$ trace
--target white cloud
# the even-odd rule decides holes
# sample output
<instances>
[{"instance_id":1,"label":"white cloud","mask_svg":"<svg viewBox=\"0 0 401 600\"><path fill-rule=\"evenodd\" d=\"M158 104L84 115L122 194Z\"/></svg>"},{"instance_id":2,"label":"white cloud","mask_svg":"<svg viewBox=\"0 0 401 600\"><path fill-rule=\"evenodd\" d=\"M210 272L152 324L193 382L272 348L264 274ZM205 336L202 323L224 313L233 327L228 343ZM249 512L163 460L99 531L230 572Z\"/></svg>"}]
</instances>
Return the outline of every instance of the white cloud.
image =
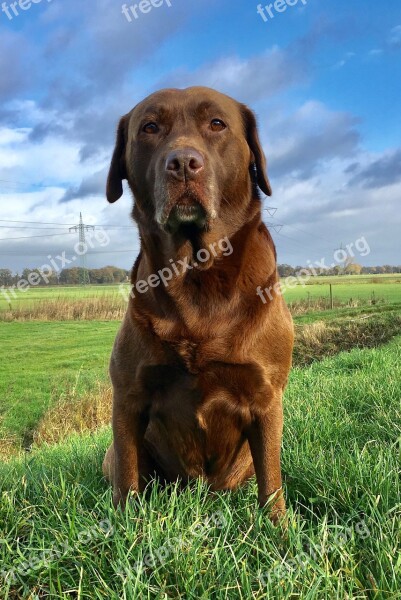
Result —
<instances>
[{"instance_id":1,"label":"white cloud","mask_svg":"<svg viewBox=\"0 0 401 600\"><path fill-rule=\"evenodd\" d=\"M343 58L339 61L333 65L333 69L339 69L343 67L355 56L356 56L354 52L347 52Z\"/></svg>"},{"instance_id":2,"label":"white cloud","mask_svg":"<svg viewBox=\"0 0 401 600\"><path fill-rule=\"evenodd\" d=\"M307 65L301 56L297 56L274 45L269 50L247 59L243 59L236 56L227 56L205 65L194 71L183 69L171 73L161 81L161 86L169 85L170 86L185 87L193 85L203 85L216 88L223 92L240 100L252 103L272 96L306 79L308 75Z\"/></svg>"},{"instance_id":3,"label":"white cloud","mask_svg":"<svg viewBox=\"0 0 401 600\"><path fill-rule=\"evenodd\" d=\"M393 46L401 46L401 25L396 25L390 32L389 40L388 40L390 45Z\"/></svg>"},{"instance_id":4,"label":"white cloud","mask_svg":"<svg viewBox=\"0 0 401 600\"><path fill-rule=\"evenodd\" d=\"M296 111L289 115L278 112L272 118L267 111L261 120L263 136L268 142L267 154L273 177L297 176L299 178L309 178L318 169L322 171L325 161L340 157L353 156L360 142L359 133L357 128L358 122L351 114L333 111L319 101L309 100L299 107Z\"/></svg>"}]
</instances>

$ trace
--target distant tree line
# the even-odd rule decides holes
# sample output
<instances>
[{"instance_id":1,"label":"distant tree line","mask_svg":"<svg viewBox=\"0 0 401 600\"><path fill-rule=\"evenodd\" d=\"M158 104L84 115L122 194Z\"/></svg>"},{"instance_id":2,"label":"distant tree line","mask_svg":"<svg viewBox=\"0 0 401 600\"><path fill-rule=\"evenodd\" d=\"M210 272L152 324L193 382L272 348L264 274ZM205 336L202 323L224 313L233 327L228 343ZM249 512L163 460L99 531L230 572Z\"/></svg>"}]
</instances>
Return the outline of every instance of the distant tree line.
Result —
<instances>
[{"instance_id":1,"label":"distant tree line","mask_svg":"<svg viewBox=\"0 0 401 600\"><path fill-rule=\"evenodd\" d=\"M17 284L22 280L27 280L32 273L37 273L38 286L73 285L80 283L80 267L67 268L60 271L46 272L44 277L41 273L39 269L24 269L21 274L15 273L8 269L0 269L0 286L10 287ZM129 275L129 271L113 266L108 266L98 269L87 269L90 284L109 284L125 282Z\"/></svg>"},{"instance_id":2,"label":"distant tree line","mask_svg":"<svg viewBox=\"0 0 401 600\"><path fill-rule=\"evenodd\" d=\"M38 269L24 269L21 274L17 273L13 273L10 269L0 269L0 286L10 287L17 284L20 280L28 280L29 275L36 273L39 286L72 285L78 285L80 282L80 267L75 267L59 271L47 272L44 278ZM319 275L325 276L346 275L363 275L396 274L401 273L401 266L392 266L388 265L371 267L364 267L355 263L351 263L344 266L336 266L330 269L324 269L314 268ZM108 266L98 269L87 269L90 284L105 284L122 283L129 279L129 271L113 266ZM293 267L287 264L279 264L278 269L280 277L298 276L298 273L304 274L311 268L299 266Z\"/></svg>"},{"instance_id":3,"label":"distant tree line","mask_svg":"<svg viewBox=\"0 0 401 600\"><path fill-rule=\"evenodd\" d=\"M359 264L351 262L351 263L344 265L337 265L330 269L326 269L314 267L314 269L319 275L324 276L349 275L362 275L397 274L401 273L401 265L395 266L386 265L382 266L364 267ZM312 269L309 267L300 267L302 266L293 267L287 264L278 265L279 275L282 277L297 276L299 272L304 273Z\"/></svg>"}]
</instances>

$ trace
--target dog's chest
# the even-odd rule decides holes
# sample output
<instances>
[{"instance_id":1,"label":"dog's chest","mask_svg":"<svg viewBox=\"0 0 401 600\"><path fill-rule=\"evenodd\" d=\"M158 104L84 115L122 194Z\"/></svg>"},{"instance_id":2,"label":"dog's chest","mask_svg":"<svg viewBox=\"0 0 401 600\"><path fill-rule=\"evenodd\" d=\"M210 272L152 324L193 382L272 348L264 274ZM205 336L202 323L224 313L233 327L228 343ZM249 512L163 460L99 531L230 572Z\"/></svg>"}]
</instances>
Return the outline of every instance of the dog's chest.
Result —
<instances>
[{"instance_id":1,"label":"dog's chest","mask_svg":"<svg viewBox=\"0 0 401 600\"><path fill-rule=\"evenodd\" d=\"M201 373L210 368L213 363L230 362L230 363L241 362L241 357L237 356L235 340L233 335L226 331L224 335L216 335L217 325L214 331L205 329L202 336L198 335L195 339L189 336L183 337L178 337L168 342L168 347L177 357L179 361L189 373L196 375Z\"/></svg>"},{"instance_id":2,"label":"dog's chest","mask_svg":"<svg viewBox=\"0 0 401 600\"><path fill-rule=\"evenodd\" d=\"M199 372L194 373L180 366L156 365L147 371L147 382L146 389L149 395L149 426L146 437L152 453L170 476L197 476L218 477L232 462L243 445L244 432L250 421L250 402L258 396L263 384L258 370L250 365L219 363L214 364L208 363L200 370L196 359L197 347L185 345L181 348L188 360Z\"/></svg>"},{"instance_id":3,"label":"dog's chest","mask_svg":"<svg viewBox=\"0 0 401 600\"><path fill-rule=\"evenodd\" d=\"M202 343L196 342L186 339L180 339L169 343L173 350L178 356L189 373L196 374L201 367L202 359Z\"/></svg>"},{"instance_id":4,"label":"dog's chest","mask_svg":"<svg viewBox=\"0 0 401 600\"><path fill-rule=\"evenodd\" d=\"M243 421L231 409L227 402L220 402L215 395L204 396L203 391L199 389L197 377L179 379L163 388L163 392L155 394L152 400L149 416L149 425L146 435L146 441L154 457L167 475L173 479L177 477L218 477L232 461L242 445L243 435Z\"/></svg>"}]
</instances>

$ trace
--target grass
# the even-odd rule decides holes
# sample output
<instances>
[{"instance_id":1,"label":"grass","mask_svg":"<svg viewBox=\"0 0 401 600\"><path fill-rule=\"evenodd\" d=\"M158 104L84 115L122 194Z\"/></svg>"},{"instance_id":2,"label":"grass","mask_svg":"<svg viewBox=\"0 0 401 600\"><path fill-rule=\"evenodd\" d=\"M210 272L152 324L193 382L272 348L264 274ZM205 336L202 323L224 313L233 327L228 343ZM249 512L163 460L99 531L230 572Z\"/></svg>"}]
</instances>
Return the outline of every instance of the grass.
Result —
<instances>
[{"instance_id":1,"label":"grass","mask_svg":"<svg viewBox=\"0 0 401 600\"><path fill-rule=\"evenodd\" d=\"M333 285L333 299L335 303L345 304L349 304L361 302L387 302L385 303L401 302L401 283L387 283L371 284L354 282L356 283L340 283ZM289 289L284 293L287 303L306 301L311 302L324 298L327 307L330 297L329 284L311 284L306 286L298 285L293 289Z\"/></svg>"},{"instance_id":2,"label":"grass","mask_svg":"<svg viewBox=\"0 0 401 600\"><path fill-rule=\"evenodd\" d=\"M104 286L31 288L24 292L15 292L15 298L11 294L9 301L0 292L0 321L41 320L45 321L78 320L88 320L121 319L126 306L124 298L119 292L119 285ZM327 309L329 305L329 283L333 285L334 303L336 307L369 305L373 303L386 304L401 303L401 275L379 275L377 276L358 276L320 277L312 278L306 286L298 285L293 289L286 289L285 297L295 314ZM126 285L127 293L130 288Z\"/></svg>"},{"instance_id":3,"label":"grass","mask_svg":"<svg viewBox=\"0 0 401 600\"><path fill-rule=\"evenodd\" d=\"M210 494L199 481L181 491L175 486L150 488L147 498L134 499L124 514L111 509L111 492L101 477L101 462L110 437L109 430L70 438L60 446L45 446L22 459L0 466L0 560L3 576L0 598L77 598L118 600L128 598L242 599L255 598L322 600L343 599L401 599L399 447L400 443L401 338L397 338L382 348L354 350L292 372L285 400L285 427L282 464L289 510L288 530L272 527L263 511L256 509L255 482L235 493Z\"/></svg>"},{"instance_id":4,"label":"grass","mask_svg":"<svg viewBox=\"0 0 401 600\"><path fill-rule=\"evenodd\" d=\"M294 322L300 324L312 323L318 320L328 321L358 317L387 314L398 315L400 311L400 305L396 303L395 304L377 305L364 305L357 307L349 307L335 308L332 310L327 310L323 311L302 313L294 316Z\"/></svg>"},{"instance_id":5,"label":"grass","mask_svg":"<svg viewBox=\"0 0 401 600\"><path fill-rule=\"evenodd\" d=\"M44 444L54 444L76 433L81 434L90 431L95 431L111 423L112 394L112 387L110 382L98 382L93 388L80 396L76 393L61 398L52 406L48 409L35 428L33 435L33 449ZM63 421L61 424L59 416L63 414Z\"/></svg>"},{"instance_id":6,"label":"grass","mask_svg":"<svg viewBox=\"0 0 401 600\"><path fill-rule=\"evenodd\" d=\"M4 454L22 445L29 446L32 440L34 429L46 410L59 401L68 398L81 397L84 393L95 389L99 381L108 382L108 365L111 348L119 325L119 322L83 321L62 323L52 322L26 322L0 323L0 328L2 359L0 363L0 451Z\"/></svg>"},{"instance_id":7,"label":"grass","mask_svg":"<svg viewBox=\"0 0 401 600\"><path fill-rule=\"evenodd\" d=\"M126 304L121 297L109 294L99 297L83 299L72 299L64 298L43 300L45 301L29 304L19 304L6 310L0 310L0 322L31 321L71 321L94 320L122 320L126 310ZM313 298L309 297L288 303L291 313L296 316L318 312L326 312L330 306L330 300L322 296ZM371 306L384 306L386 301L382 298L378 299L371 297L370 299L364 298L334 299L333 308L338 309L353 308Z\"/></svg>"},{"instance_id":8,"label":"grass","mask_svg":"<svg viewBox=\"0 0 401 600\"><path fill-rule=\"evenodd\" d=\"M9 309L9 303L14 308L21 306L32 306L39 302L44 302L48 300L59 300L63 301L68 300L72 301L109 296L120 295L118 285L102 285L100 286L92 285L86 286L60 286L38 287L31 287L23 292L16 290L14 295L6 290L6 295L0 292L0 310L5 310Z\"/></svg>"},{"instance_id":9,"label":"grass","mask_svg":"<svg viewBox=\"0 0 401 600\"><path fill-rule=\"evenodd\" d=\"M111 436L109 426L111 393L107 372L109 356L124 305L114 286L32 290L10 310L0 304L0 329L3 356L0 365L0 455L7 456L7 463L0 463L0 599L76 598L235 599L401 599L400 506L401 337L388 341L400 332L400 285L386 277L356 283L367 294L350 307L313 313L311 297L301 300L299 315L295 319L297 331L295 365L286 394L283 468L289 515L287 531L271 526L264 512L257 509L255 481L235 493L210 494L200 481L182 490L175 485L163 490L156 484L149 488L147 497L134 499L125 514L111 509L111 491L101 477L101 463ZM369 289L382 290L387 284L392 291L386 304L369 305ZM349 303L352 281L334 288L344 290L344 303ZM320 297L327 281L305 288L320 289ZM15 456L24 446L32 451Z\"/></svg>"},{"instance_id":10,"label":"grass","mask_svg":"<svg viewBox=\"0 0 401 600\"><path fill-rule=\"evenodd\" d=\"M310 280L309 280L312 285L326 285L330 283L334 285L339 284L349 284L351 283L368 284L397 283L401 283L401 273L394 273L390 274L379 274L347 275L319 276L314 277Z\"/></svg>"},{"instance_id":11,"label":"grass","mask_svg":"<svg viewBox=\"0 0 401 600\"><path fill-rule=\"evenodd\" d=\"M21 449L46 442L57 442L73 432L82 432L94 429L109 422L111 398L110 385L107 372L110 353L119 322L87 321L43 322L29 321L24 322L0 323L0 331L4 360L0 362L0 457L6 458ZM326 313L296 317L296 343L294 353L294 365L301 366L354 347L372 347L385 343L392 337L401 333L401 313L399 306L371 307L360 309L330 311L330 318L326 318Z\"/></svg>"},{"instance_id":12,"label":"grass","mask_svg":"<svg viewBox=\"0 0 401 600\"><path fill-rule=\"evenodd\" d=\"M39 302L32 300L27 303L22 303L10 304L8 308L3 308L0 312L0 322L25 321L70 321L93 320L122 320L127 306L121 295L113 293L108 294L104 294L93 297L69 297L68 295L57 298L46 298Z\"/></svg>"},{"instance_id":13,"label":"grass","mask_svg":"<svg viewBox=\"0 0 401 600\"><path fill-rule=\"evenodd\" d=\"M311 323L302 324L296 323L296 338L293 356L293 361L296 366L304 366L328 356L332 356L342 351L350 350L354 348L367 348L376 347L386 343L393 337L401 334L401 311L392 311L382 312L376 309L376 311L352 317L342 316L332 320L318 320Z\"/></svg>"}]
</instances>

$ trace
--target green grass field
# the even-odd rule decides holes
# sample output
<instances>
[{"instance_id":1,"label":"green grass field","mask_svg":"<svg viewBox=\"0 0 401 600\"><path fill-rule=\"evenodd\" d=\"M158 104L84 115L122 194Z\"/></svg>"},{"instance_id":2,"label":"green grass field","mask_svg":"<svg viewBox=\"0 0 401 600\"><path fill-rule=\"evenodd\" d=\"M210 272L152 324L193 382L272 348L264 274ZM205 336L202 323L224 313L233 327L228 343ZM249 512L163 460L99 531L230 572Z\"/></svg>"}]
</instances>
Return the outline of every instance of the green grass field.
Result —
<instances>
[{"instance_id":1,"label":"green grass field","mask_svg":"<svg viewBox=\"0 0 401 600\"><path fill-rule=\"evenodd\" d=\"M32 322L0 323L1 349L0 374L0 437L15 438L16 444L29 445L31 432L47 408L52 404L64 397L73 395L77 397L84 392L90 390L99 379L105 381L108 376L108 364L112 346L119 324L114 322L83 321L85 322Z\"/></svg>"},{"instance_id":2,"label":"green grass field","mask_svg":"<svg viewBox=\"0 0 401 600\"><path fill-rule=\"evenodd\" d=\"M401 275L376 275L373 276L313 277L306 286L298 285L293 289L287 289L284 294L288 302L325 297L329 299L329 284L333 285L334 298L343 302L360 299L367 300L372 299L372 294L388 303L401 303ZM0 292L0 311L8 309L11 303L11 308L26 307L50 300L73 301L94 298L112 298L123 301L118 285L106 285L104 286L91 286L83 287L75 286L67 287L31 288L24 292L15 292L15 298L10 294L10 303Z\"/></svg>"},{"instance_id":3,"label":"green grass field","mask_svg":"<svg viewBox=\"0 0 401 600\"><path fill-rule=\"evenodd\" d=\"M199 481L182 490L172 485L166 491L154 484L145 498L135 499L124 514L112 510L110 490L101 474L101 461L111 436L110 427L62 438L75 407L88 407L87 393L108 382L108 361L119 320L48 321L38 320L0 322L0 442L5 441L8 462L0 462L0 600L52 598L107 599L249 599L352 600L356 599L401 600L401 506L400 501L401 375L400 284L383 277L383 283L337 283L336 290L344 289L344 299L360 290L389 288L391 298L385 304L312 312L295 317L299 336L304 335L295 355L297 364L314 364L293 369L285 398L285 425L283 451L283 473L289 509L288 531L271 526L264 511L256 509L256 482L235 493L210 494ZM72 301L116 295L116 286L30 290L21 302ZM20 449L30 447L40 420L48 415L60 441L54 445L35 442L28 453ZM382 346L337 353L341 347L370 345L379 334ZM327 289L327 279L305 289Z\"/></svg>"},{"instance_id":4,"label":"green grass field","mask_svg":"<svg viewBox=\"0 0 401 600\"><path fill-rule=\"evenodd\" d=\"M82 395L92 390L99 384L108 384L108 363L113 343L120 321L50 321L23 321L21 322L0 322L1 351L0 372L0 440L7 440L7 448L29 447L32 441L32 433L47 410L59 402L65 400L74 400L78 402ZM338 309L299 316L294 319L296 324L311 324L317 320L329 323L345 322L362 319L378 320L383 331L389 327L401 313L399 304L376 307ZM390 337L401 328L391 326ZM349 348L349 344L343 346Z\"/></svg>"},{"instance_id":5,"label":"green grass field","mask_svg":"<svg viewBox=\"0 0 401 600\"><path fill-rule=\"evenodd\" d=\"M7 295L0 293L0 310L6 310L9 306L8 297L13 308L20 305L31 306L39 302L44 302L47 300L60 300L64 301L68 300L72 301L81 299L109 297L110 296L120 297L118 285L105 285L99 286L92 285L84 287L80 286L38 287L32 287L24 292L15 291L15 296L10 292L5 291Z\"/></svg>"},{"instance_id":6,"label":"green grass field","mask_svg":"<svg viewBox=\"0 0 401 600\"><path fill-rule=\"evenodd\" d=\"M339 283L333 284L333 297L334 301L349 302L349 301L362 300L367 301L373 298L380 301L384 300L387 303L401 303L401 283L379 283L377 284L353 282L351 283ZM328 283L314 284L304 286L298 285L293 289L286 290L284 294L287 302L323 298L330 299L330 293L329 284Z\"/></svg>"},{"instance_id":7,"label":"green grass field","mask_svg":"<svg viewBox=\"0 0 401 600\"><path fill-rule=\"evenodd\" d=\"M166 490L152 487L147 498L133 501L124 515L111 509L111 493L101 476L101 461L111 433L107 430L85 437L75 437L56 447L43 448L21 460L0 466L1 598L77 598L118 600L138 598L233 599L385 599L394 600L401 598L400 510L400 442L401 338L379 349L353 351L292 372L285 402L285 429L283 449L283 468L289 511L288 531L272 527L263 511L257 510L255 482L236 493L211 494L198 482L180 492L174 485Z\"/></svg>"},{"instance_id":8,"label":"green grass field","mask_svg":"<svg viewBox=\"0 0 401 600\"><path fill-rule=\"evenodd\" d=\"M401 303L401 275L378 275L374 276L348 276L326 277L313 277L305 285L299 284L292 289L289 287L285 289L285 297L288 302L307 300L311 300L321 298L330 298L330 285L332 285L333 295L334 301L346 302L358 300L368 301L373 298L388 303Z\"/></svg>"}]
</instances>

